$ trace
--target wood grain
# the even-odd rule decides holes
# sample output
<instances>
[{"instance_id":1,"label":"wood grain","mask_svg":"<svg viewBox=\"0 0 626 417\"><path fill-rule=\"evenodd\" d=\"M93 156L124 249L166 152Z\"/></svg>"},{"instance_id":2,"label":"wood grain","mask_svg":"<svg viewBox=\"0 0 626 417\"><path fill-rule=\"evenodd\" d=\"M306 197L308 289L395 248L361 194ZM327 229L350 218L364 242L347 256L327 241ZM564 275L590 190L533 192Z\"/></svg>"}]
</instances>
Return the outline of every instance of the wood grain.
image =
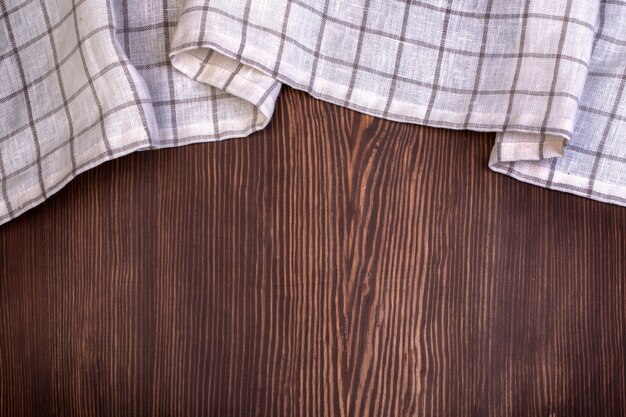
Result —
<instances>
[{"instance_id":1,"label":"wood grain","mask_svg":"<svg viewBox=\"0 0 626 417\"><path fill-rule=\"evenodd\" d=\"M3 416L547 416L626 416L626 209L527 185L487 170L492 135L429 128L380 120L318 101L286 88L269 128L246 139L134 154L86 172L43 205L0 228L0 411Z\"/></svg>"}]
</instances>

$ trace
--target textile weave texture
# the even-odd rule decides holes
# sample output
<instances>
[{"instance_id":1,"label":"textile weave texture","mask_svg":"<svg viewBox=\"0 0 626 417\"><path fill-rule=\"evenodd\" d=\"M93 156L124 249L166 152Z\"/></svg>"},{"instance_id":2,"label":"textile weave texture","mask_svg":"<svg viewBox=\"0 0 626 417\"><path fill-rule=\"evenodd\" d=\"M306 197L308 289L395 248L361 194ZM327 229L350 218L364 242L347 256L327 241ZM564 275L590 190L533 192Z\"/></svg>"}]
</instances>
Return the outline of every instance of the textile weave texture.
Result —
<instances>
[{"instance_id":1,"label":"textile weave texture","mask_svg":"<svg viewBox=\"0 0 626 417\"><path fill-rule=\"evenodd\" d=\"M489 164L492 169L530 183L626 206L626 93L626 2L587 0L310 0L0 0L0 223L6 222L53 194L78 173L105 161L134 151L245 136L269 123L282 83L328 101L383 118L438 127L498 132Z\"/></svg>"}]
</instances>

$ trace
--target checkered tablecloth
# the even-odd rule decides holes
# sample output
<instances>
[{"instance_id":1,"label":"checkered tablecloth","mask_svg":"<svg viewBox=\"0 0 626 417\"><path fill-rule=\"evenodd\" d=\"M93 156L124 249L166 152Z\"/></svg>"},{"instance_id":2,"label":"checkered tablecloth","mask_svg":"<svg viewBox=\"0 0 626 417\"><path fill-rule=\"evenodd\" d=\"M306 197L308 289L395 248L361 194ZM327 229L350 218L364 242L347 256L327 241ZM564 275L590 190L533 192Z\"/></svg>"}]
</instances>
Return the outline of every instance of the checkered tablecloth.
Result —
<instances>
[{"instance_id":1,"label":"checkered tablecloth","mask_svg":"<svg viewBox=\"0 0 626 417\"><path fill-rule=\"evenodd\" d=\"M498 132L489 167L530 183L626 206L626 95L626 2L619 0L310 0L0 0L0 223L5 222L53 194L77 174L100 163L133 151L244 136L268 124L282 82L322 99L382 118L439 127Z\"/></svg>"}]
</instances>

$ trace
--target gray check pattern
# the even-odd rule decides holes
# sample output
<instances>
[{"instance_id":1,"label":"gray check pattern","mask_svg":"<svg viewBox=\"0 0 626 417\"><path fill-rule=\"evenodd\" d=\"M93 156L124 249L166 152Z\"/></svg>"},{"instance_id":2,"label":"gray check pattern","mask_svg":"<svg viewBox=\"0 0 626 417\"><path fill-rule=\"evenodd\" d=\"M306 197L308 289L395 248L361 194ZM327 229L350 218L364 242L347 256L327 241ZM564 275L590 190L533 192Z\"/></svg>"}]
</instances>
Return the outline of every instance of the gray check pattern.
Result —
<instances>
[{"instance_id":1,"label":"gray check pattern","mask_svg":"<svg viewBox=\"0 0 626 417\"><path fill-rule=\"evenodd\" d=\"M533 184L579 195L597 200L626 206L626 94L624 90L626 86L626 2L607 0L599 3L594 38L592 42L593 50L588 66L587 76L583 91L578 94L579 105L571 137L561 157L536 161L501 161L497 155L497 143L491 158L490 166L494 170Z\"/></svg>"},{"instance_id":2,"label":"gray check pattern","mask_svg":"<svg viewBox=\"0 0 626 417\"><path fill-rule=\"evenodd\" d=\"M224 65L207 77L202 72L182 73L174 68L168 56L182 1L174 0L0 0L0 223L4 223L44 200L81 172L106 161L134 151L245 136L265 126L272 115L274 103L281 84L266 77L262 80L241 78L249 72L244 68L237 73L217 56L204 62L206 66ZM230 93L234 89L244 97Z\"/></svg>"},{"instance_id":3,"label":"gray check pattern","mask_svg":"<svg viewBox=\"0 0 626 417\"><path fill-rule=\"evenodd\" d=\"M489 167L527 182L626 206L626 112L624 86L626 59L626 3L622 0L345 0L209 0L187 0L175 36L174 53L212 51L324 100L387 119L448 128L498 132ZM201 38L185 28L200 28Z\"/></svg>"},{"instance_id":4,"label":"gray check pattern","mask_svg":"<svg viewBox=\"0 0 626 417\"><path fill-rule=\"evenodd\" d=\"M282 82L324 100L387 119L440 127L498 132L489 165L492 169L530 183L626 206L626 29L626 2L620 0L117 0L0 0L0 224L44 200L81 172L103 162L134 151L245 136L269 123Z\"/></svg>"}]
</instances>

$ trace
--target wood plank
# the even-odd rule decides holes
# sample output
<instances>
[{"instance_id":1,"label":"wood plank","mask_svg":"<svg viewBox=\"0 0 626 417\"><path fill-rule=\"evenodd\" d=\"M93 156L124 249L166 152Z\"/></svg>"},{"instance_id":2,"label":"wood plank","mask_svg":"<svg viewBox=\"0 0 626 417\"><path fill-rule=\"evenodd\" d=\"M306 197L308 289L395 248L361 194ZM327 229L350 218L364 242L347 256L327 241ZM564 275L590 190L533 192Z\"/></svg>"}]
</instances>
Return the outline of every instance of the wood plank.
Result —
<instances>
[{"instance_id":1,"label":"wood plank","mask_svg":"<svg viewBox=\"0 0 626 417\"><path fill-rule=\"evenodd\" d=\"M7 416L154 416L195 415L228 416L532 416L626 416L626 209L532 186L489 171L486 165L494 137L489 134L435 129L380 120L318 101L300 92L285 89L270 127L245 139L133 154L82 174L49 201L0 228L0 414Z\"/></svg>"}]
</instances>

